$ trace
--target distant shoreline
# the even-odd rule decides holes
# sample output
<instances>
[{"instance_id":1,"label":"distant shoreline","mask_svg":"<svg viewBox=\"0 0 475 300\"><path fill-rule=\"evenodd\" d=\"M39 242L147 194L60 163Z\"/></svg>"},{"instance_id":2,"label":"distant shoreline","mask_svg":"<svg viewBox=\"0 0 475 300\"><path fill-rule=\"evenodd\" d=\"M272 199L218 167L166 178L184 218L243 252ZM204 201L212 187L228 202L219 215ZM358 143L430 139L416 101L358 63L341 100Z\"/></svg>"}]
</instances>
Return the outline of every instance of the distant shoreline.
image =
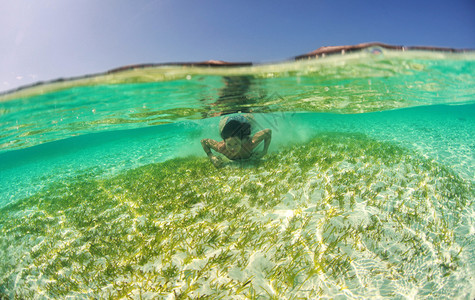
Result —
<instances>
[{"instance_id":1,"label":"distant shoreline","mask_svg":"<svg viewBox=\"0 0 475 300\"><path fill-rule=\"evenodd\" d=\"M45 85L56 84L60 85L63 83L78 80L89 79L100 76L105 76L122 72L127 71L157 67L177 66L190 67L228 68L248 67L258 65L252 62L229 62L217 60L210 60L198 62L177 62L149 63L128 65L119 67L103 72L50 80L37 82L21 86L13 89L0 92L0 102L11 100L13 94L32 88L39 87ZM369 43L363 43L355 45L333 46L324 46L307 53L293 57L290 61L297 61L309 59L321 58L332 55L343 55L362 51L373 48L373 52L383 49L401 51L427 51L453 53L460 53L475 52L475 49L460 49L443 47L423 46L407 46L391 45L379 42L371 42Z\"/></svg>"}]
</instances>

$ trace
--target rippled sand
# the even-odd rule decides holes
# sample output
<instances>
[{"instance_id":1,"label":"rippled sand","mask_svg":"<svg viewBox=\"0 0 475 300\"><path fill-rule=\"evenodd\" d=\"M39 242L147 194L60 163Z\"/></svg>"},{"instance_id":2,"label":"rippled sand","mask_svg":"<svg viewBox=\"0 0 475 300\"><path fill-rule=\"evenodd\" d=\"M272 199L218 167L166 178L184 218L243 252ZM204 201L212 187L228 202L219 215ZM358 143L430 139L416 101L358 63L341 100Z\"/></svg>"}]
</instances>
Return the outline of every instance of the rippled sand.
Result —
<instances>
[{"instance_id":1,"label":"rippled sand","mask_svg":"<svg viewBox=\"0 0 475 300\"><path fill-rule=\"evenodd\" d=\"M472 287L475 249L474 236L473 187L451 170L412 151L387 142L379 142L360 134L322 133L309 142L286 148L258 162L236 163L218 171L204 158L189 157L140 167L102 180L90 173L55 183L34 195L2 209L0 215L0 295L4 297L33 298L52 297L129 298L228 297L242 299L256 296L281 299L300 297L308 298L361 297L401 298L408 297L448 298L473 296Z\"/></svg>"}]
</instances>

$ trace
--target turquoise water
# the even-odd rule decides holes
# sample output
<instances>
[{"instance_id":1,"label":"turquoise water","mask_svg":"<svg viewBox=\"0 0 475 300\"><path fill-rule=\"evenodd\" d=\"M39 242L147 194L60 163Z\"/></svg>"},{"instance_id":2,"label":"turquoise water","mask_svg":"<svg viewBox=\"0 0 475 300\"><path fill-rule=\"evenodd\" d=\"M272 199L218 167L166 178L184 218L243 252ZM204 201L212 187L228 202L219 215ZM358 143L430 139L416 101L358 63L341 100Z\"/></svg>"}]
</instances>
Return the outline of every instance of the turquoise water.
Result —
<instances>
[{"instance_id":1,"label":"turquoise water","mask_svg":"<svg viewBox=\"0 0 475 300\"><path fill-rule=\"evenodd\" d=\"M369 51L320 59L249 67L221 68L169 66L132 70L43 85L0 96L1 125L0 149L0 296L7 298L171 298L186 297L287 299L302 298L474 298L474 161L475 101L474 54L383 50L379 55ZM271 128L274 134L269 154L259 161L237 162L217 171L210 163L200 146L201 138L218 138L218 125L221 113L252 112L260 128Z\"/></svg>"}]
</instances>

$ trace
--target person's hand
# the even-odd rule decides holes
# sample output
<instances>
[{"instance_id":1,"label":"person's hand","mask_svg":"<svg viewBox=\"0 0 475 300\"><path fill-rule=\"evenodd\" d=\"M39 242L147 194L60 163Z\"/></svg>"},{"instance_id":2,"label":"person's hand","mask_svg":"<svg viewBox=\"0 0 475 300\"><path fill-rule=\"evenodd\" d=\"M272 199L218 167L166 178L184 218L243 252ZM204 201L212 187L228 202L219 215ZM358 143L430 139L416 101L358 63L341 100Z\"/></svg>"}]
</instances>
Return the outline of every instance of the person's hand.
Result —
<instances>
[{"instance_id":1,"label":"person's hand","mask_svg":"<svg viewBox=\"0 0 475 300\"><path fill-rule=\"evenodd\" d=\"M253 158L251 159L259 159L263 157L265 154L266 156L266 152L262 151L255 151L257 152L253 152L251 157Z\"/></svg>"},{"instance_id":2,"label":"person's hand","mask_svg":"<svg viewBox=\"0 0 475 300\"><path fill-rule=\"evenodd\" d=\"M212 163L216 168L220 168L223 164L224 163L222 159L219 157L213 155L213 156L210 157L210 159Z\"/></svg>"}]
</instances>

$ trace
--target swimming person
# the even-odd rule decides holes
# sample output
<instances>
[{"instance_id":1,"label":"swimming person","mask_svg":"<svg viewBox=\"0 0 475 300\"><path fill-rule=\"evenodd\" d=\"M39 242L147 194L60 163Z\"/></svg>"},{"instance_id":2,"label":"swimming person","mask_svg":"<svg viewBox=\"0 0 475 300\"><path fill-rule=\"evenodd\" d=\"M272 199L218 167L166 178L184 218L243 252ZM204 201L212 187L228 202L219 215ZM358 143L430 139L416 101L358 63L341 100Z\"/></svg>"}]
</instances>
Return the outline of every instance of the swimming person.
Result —
<instances>
[{"instance_id":1,"label":"swimming person","mask_svg":"<svg viewBox=\"0 0 475 300\"><path fill-rule=\"evenodd\" d=\"M201 140L202 147L215 167L221 167L223 164L223 160L212 153L211 149L226 156L229 160L256 159L263 157L267 152L271 141L272 133L271 129L265 129L258 132L251 138L251 123L253 120L252 116L248 115L234 115L222 118L219 125L220 130L220 134L223 140L220 142L210 139L205 139ZM264 140L264 147L262 151L254 152L252 151Z\"/></svg>"}]
</instances>

